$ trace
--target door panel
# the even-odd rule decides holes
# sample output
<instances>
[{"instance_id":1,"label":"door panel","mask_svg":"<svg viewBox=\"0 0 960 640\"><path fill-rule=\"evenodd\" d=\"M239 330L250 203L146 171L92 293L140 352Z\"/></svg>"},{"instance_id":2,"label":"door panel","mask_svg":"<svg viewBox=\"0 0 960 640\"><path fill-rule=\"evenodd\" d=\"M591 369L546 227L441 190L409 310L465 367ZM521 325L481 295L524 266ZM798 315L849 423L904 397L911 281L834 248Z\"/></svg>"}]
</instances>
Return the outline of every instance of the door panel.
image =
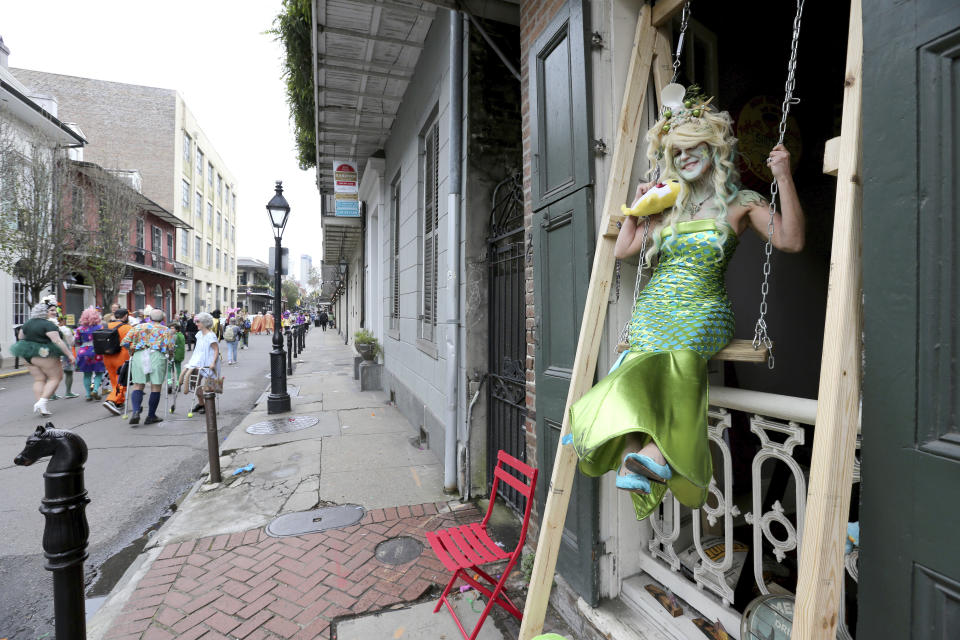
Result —
<instances>
[{"instance_id":1,"label":"door panel","mask_svg":"<svg viewBox=\"0 0 960 640\"><path fill-rule=\"evenodd\" d=\"M960 525L960 439L957 418L960 389L956 364L960 351L956 308L960 305L960 191L958 187L960 135L960 11L953 0L930 0L922 3L893 0L876 0L864 14L864 200L863 233L865 365L863 397L862 487L858 638L908 638L920 640L953 637L960 622L960 555L955 538Z\"/></svg>"},{"instance_id":2,"label":"door panel","mask_svg":"<svg viewBox=\"0 0 960 640\"><path fill-rule=\"evenodd\" d=\"M534 211L558 200L592 182L592 165L589 147L590 132L589 77L586 65L586 47L583 0L571 0L558 14L537 41L530 53L529 68L531 73L529 102L530 108L532 163L532 202Z\"/></svg>"},{"instance_id":3,"label":"door panel","mask_svg":"<svg viewBox=\"0 0 960 640\"><path fill-rule=\"evenodd\" d=\"M540 479L537 491L539 511L542 515L560 434L589 279L593 247L592 189L584 188L534 214L535 298L538 341L536 351L536 394L537 450ZM594 547L598 531L598 480L576 474L556 569L586 601L597 602L597 564L594 560Z\"/></svg>"}]
</instances>

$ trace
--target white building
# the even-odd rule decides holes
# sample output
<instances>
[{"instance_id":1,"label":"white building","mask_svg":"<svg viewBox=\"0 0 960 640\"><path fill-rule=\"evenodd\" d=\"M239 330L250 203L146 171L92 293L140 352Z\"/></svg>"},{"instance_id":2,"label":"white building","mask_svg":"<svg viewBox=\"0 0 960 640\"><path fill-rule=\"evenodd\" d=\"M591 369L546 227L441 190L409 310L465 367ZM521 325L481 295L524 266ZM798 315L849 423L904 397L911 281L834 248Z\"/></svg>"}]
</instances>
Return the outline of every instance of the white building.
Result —
<instances>
[{"instance_id":1,"label":"white building","mask_svg":"<svg viewBox=\"0 0 960 640\"><path fill-rule=\"evenodd\" d=\"M307 286L312 268L312 256L303 253L300 258L300 282L302 286Z\"/></svg>"}]
</instances>

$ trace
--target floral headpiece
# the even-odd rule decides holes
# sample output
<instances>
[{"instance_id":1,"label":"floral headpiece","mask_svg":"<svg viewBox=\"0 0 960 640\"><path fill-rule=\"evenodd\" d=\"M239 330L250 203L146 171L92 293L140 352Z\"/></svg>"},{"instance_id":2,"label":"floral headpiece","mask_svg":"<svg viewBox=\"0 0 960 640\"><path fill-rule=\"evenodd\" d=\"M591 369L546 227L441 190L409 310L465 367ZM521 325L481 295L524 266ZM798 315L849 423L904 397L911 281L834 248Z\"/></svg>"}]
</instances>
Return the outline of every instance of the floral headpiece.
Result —
<instances>
[{"instance_id":1,"label":"floral headpiece","mask_svg":"<svg viewBox=\"0 0 960 640\"><path fill-rule=\"evenodd\" d=\"M691 85L688 89L677 83L672 83L663 88L661 94L663 109L659 123L661 132L665 134L675 127L690 121L697 120L708 110L713 99L702 94L698 85Z\"/></svg>"}]
</instances>

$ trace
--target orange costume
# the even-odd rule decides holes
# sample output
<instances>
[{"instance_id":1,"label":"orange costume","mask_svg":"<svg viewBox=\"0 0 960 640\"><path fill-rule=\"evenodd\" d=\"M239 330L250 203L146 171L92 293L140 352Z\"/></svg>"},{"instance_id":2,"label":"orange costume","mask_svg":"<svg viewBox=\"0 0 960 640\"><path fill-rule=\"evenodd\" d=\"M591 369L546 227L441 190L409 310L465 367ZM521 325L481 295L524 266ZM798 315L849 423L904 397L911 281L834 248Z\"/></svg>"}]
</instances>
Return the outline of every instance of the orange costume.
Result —
<instances>
[{"instance_id":1,"label":"orange costume","mask_svg":"<svg viewBox=\"0 0 960 640\"><path fill-rule=\"evenodd\" d=\"M272 333L274 330L274 319L272 314L267 313L264 318L264 330L269 333Z\"/></svg>"},{"instance_id":2,"label":"orange costume","mask_svg":"<svg viewBox=\"0 0 960 640\"><path fill-rule=\"evenodd\" d=\"M129 352L122 347L118 353L110 355L104 355L103 359L111 384L111 391L106 400L113 402L117 406L122 408L125 401L125 387L118 384L118 370L130 357ZM107 329L117 328L121 342L132 327L124 322L115 321L108 323Z\"/></svg>"},{"instance_id":3,"label":"orange costume","mask_svg":"<svg viewBox=\"0 0 960 640\"><path fill-rule=\"evenodd\" d=\"M258 314L251 319L251 327L250 331L255 335L259 335L263 330L264 320L262 316Z\"/></svg>"}]
</instances>

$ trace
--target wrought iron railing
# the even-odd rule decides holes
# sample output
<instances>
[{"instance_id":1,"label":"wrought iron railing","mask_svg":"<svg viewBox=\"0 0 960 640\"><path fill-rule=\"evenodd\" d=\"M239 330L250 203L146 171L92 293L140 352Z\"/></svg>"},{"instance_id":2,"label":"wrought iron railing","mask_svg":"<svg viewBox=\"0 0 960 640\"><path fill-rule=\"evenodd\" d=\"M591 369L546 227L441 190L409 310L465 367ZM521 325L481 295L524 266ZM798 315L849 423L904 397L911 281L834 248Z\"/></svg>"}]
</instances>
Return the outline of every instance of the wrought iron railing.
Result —
<instances>
[{"instance_id":1,"label":"wrought iron railing","mask_svg":"<svg viewBox=\"0 0 960 640\"><path fill-rule=\"evenodd\" d=\"M650 516L651 536L641 553L640 564L644 572L661 583L712 620L719 620L738 638L740 612L746 602L735 602L734 587L728 584L727 576L736 561L735 544L747 541L734 539L734 529L750 528L751 538L746 563L751 564L757 591L764 595L774 590L791 592L796 588L765 580L765 558L770 569L774 560L782 568L788 556L794 561L799 557L807 490L807 473L797 456L798 448L806 444L816 417L816 400L721 387L711 387L708 415L708 434L715 463L714 477L709 486L707 504L694 511L681 505L668 490L659 509ZM756 436L756 451L749 461L735 460L728 433L733 424L733 412L741 412L747 416L750 432ZM734 487L734 466L750 463L752 498L745 513L738 507ZM774 466L784 465L789 474L782 497L772 500L763 498ZM851 577L856 580L856 555L848 556L846 564ZM723 539L708 554L703 545L707 537ZM854 466L854 484L860 481L859 455ZM844 621L837 638L851 638ZM681 563L682 556L690 557L691 549L695 550L692 573L689 560ZM703 519L711 530L705 535Z\"/></svg>"},{"instance_id":2,"label":"wrought iron railing","mask_svg":"<svg viewBox=\"0 0 960 640\"><path fill-rule=\"evenodd\" d=\"M164 272L187 277L191 274L192 270L186 265L163 255L159 252L151 251L141 247L131 246L129 250L128 262Z\"/></svg>"}]
</instances>

